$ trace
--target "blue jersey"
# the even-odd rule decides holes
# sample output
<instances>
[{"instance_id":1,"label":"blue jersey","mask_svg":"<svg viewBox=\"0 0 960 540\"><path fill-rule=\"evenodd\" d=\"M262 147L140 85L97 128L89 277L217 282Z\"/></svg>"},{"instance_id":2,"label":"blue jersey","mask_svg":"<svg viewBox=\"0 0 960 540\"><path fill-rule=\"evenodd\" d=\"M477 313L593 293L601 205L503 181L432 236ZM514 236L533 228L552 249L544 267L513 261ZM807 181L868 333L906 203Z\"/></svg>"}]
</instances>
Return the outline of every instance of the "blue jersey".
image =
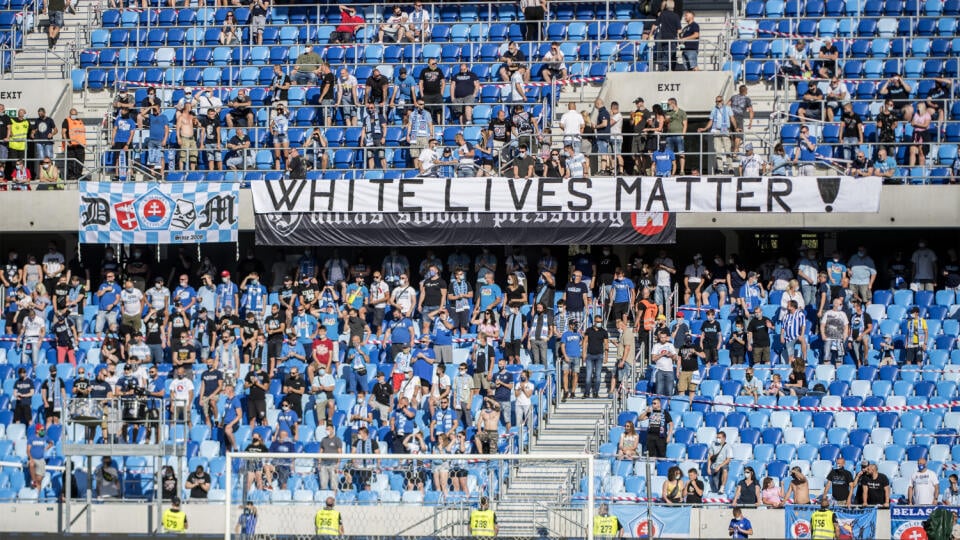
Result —
<instances>
[{"instance_id":1,"label":"blue jersey","mask_svg":"<svg viewBox=\"0 0 960 540\"><path fill-rule=\"evenodd\" d=\"M761 304L761 290L758 284L754 284L744 283L739 292L740 298L744 300L750 311L752 311Z\"/></svg>"},{"instance_id":2,"label":"blue jersey","mask_svg":"<svg viewBox=\"0 0 960 540\"><path fill-rule=\"evenodd\" d=\"M433 375L434 365L421 358L414 361L412 366L414 375L420 378L421 382L432 383L433 379ZM432 360L435 360L435 354L432 348L428 347L419 346L411 352L412 357L416 358L418 354L422 354Z\"/></svg>"},{"instance_id":3,"label":"blue jersey","mask_svg":"<svg viewBox=\"0 0 960 540\"><path fill-rule=\"evenodd\" d=\"M481 311L487 310L492 304L503 296L502 289L496 284L483 284L479 290L479 307Z\"/></svg>"},{"instance_id":4,"label":"blue jersey","mask_svg":"<svg viewBox=\"0 0 960 540\"><path fill-rule=\"evenodd\" d=\"M235 311L238 307L235 303L235 297L239 292L238 286L232 282L217 284L216 291L216 296L219 310L223 310L225 306L231 306Z\"/></svg>"},{"instance_id":5,"label":"blue jersey","mask_svg":"<svg viewBox=\"0 0 960 540\"><path fill-rule=\"evenodd\" d=\"M568 330L562 334L561 339L567 357L572 358L580 358L582 355L582 346L583 336L576 332L573 332Z\"/></svg>"},{"instance_id":6,"label":"blue jersey","mask_svg":"<svg viewBox=\"0 0 960 540\"><path fill-rule=\"evenodd\" d=\"M173 293L173 299L180 302L181 305L186 306L190 304L197 295L196 291L193 287L189 286L178 286Z\"/></svg>"},{"instance_id":7,"label":"blue jersey","mask_svg":"<svg viewBox=\"0 0 960 540\"><path fill-rule=\"evenodd\" d=\"M277 417L277 431L286 431L292 435L293 433L293 426L298 424L300 419L295 411L291 410L281 410Z\"/></svg>"},{"instance_id":8,"label":"blue jersey","mask_svg":"<svg viewBox=\"0 0 960 540\"><path fill-rule=\"evenodd\" d=\"M390 321L388 328L391 334L391 343L396 343L400 344L405 343L409 343L411 339L413 330L413 324L411 320L407 318L400 318L402 319Z\"/></svg>"},{"instance_id":9,"label":"blue jersey","mask_svg":"<svg viewBox=\"0 0 960 540\"><path fill-rule=\"evenodd\" d=\"M226 409L223 416L223 424L228 424L234 421L238 417L237 412L238 408L241 412L242 417L242 408L241 401L239 396L234 396L226 405Z\"/></svg>"},{"instance_id":10,"label":"blue jersey","mask_svg":"<svg viewBox=\"0 0 960 540\"><path fill-rule=\"evenodd\" d=\"M115 133L115 143L129 143L132 137L132 134L135 127L135 122L126 116L121 115L116 118L115 125L116 128Z\"/></svg>"},{"instance_id":11,"label":"blue jersey","mask_svg":"<svg viewBox=\"0 0 960 540\"><path fill-rule=\"evenodd\" d=\"M672 172L672 168L675 158L674 153L668 149L669 150L653 152L652 156L655 166L655 174L658 176L669 176Z\"/></svg>"},{"instance_id":12,"label":"blue jersey","mask_svg":"<svg viewBox=\"0 0 960 540\"><path fill-rule=\"evenodd\" d=\"M847 267L841 262L833 261L831 260L826 263L827 274L828 274L830 284L836 286L840 286L843 275L846 273Z\"/></svg>"},{"instance_id":13,"label":"blue jersey","mask_svg":"<svg viewBox=\"0 0 960 540\"><path fill-rule=\"evenodd\" d=\"M318 328L318 322L316 318L309 314L298 315L297 315L292 318L292 325L296 332L299 343L311 343ZM328 338L330 333L328 329Z\"/></svg>"},{"instance_id":14,"label":"blue jersey","mask_svg":"<svg viewBox=\"0 0 960 540\"><path fill-rule=\"evenodd\" d=\"M265 309L268 297L268 292L265 286L258 282L256 283L249 283L245 289L243 300L243 308L248 312L263 313Z\"/></svg>"},{"instance_id":15,"label":"blue jersey","mask_svg":"<svg viewBox=\"0 0 960 540\"><path fill-rule=\"evenodd\" d=\"M358 309L365 304L370 295L368 288L364 285L357 285L355 282L346 287L346 303L351 307Z\"/></svg>"},{"instance_id":16,"label":"blue jersey","mask_svg":"<svg viewBox=\"0 0 960 540\"><path fill-rule=\"evenodd\" d=\"M432 340L435 346L445 346L452 345L453 334L453 330L444 325L439 318L435 318L432 336Z\"/></svg>"},{"instance_id":17,"label":"blue jersey","mask_svg":"<svg viewBox=\"0 0 960 540\"><path fill-rule=\"evenodd\" d=\"M336 313L331 313L321 312L319 320L319 324L325 328L327 332L327 338L333 341L339 341L339 325L340 319Z\"/></svg>"},{"instance_id":18,"label":"blue jersey","mask_svg":"<svg viewBox=\"0 0 960 540\"><path fill-rule=\"evenodd\" d=\"M398 435L404 436L413 432L416 426L414 419L409 418L400 409L393 411L392 415L395 425L395 430Z\"/></svg>"},{"instance_id":19,"label":"blue jersey","mask_svg":"<svg viewBox=\"0 0 960 540\"><path fill-rule=\"evenodd\" d=\"M34 435L28 438L28 455L34 459L44 459L47 444L47 440L45 437L41 437L37 435Z\"/></svg>"},{"instance_id":20,"label":"blue jersey","mask_svg":"<svg viewBox=\"0 0 960 540\"><path fill-rule=\"evenodd\" d=\"M612 283L612 287L614 291L614 302L619 303L630 302L630 292L635 286L631 279L627 278L622 279L615 279Z\"/></svg>"},{"instance_id":21,"label":"blue jersey","mask_svg":"<svg viewBox=\"0 0 960 540\"><path fill-rule=\"evenodd\" d=\"M305 277L314 277L316 274L316 261L312 257L302 256L298 262L298 268L299 276L301 279Z\"/></svg>"},{"instance_id":22,"label":"blue jersey","mask_svg":"<svg viewBox=\"0 0 960 540\"><path fill-rule=\"evenodd\" d=\"M434 420L436 422L435 431L438 433L449 433L453 428L453 424L458 414L453 409L447 408L449 409L440 409L435 413Z\"/></svg>"},{"instance_id":23,"label":"blue jersey","mask_svg":"<svg viewBox=\"0 0 960 540\"><path fill-rule=\"evenodd\" d=\"M101 311L105 311L110 304L116 304L121 290L120 286L116 283L107 283L105 282L100 285L99 291L103 291L103 295L99 297L99 307ZM111 311L119 311L119 305L115 305Z\"/></svg>"}]
</instances>

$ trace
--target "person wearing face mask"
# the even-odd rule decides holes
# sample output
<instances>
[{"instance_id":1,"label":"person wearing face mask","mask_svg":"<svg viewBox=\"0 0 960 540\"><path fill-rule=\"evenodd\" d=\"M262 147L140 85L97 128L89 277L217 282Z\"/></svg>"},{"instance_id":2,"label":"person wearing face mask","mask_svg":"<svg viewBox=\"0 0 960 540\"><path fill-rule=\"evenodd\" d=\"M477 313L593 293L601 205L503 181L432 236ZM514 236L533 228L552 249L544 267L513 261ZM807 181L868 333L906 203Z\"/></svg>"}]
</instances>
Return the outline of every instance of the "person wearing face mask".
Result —
<instances>
[{"instance_id":1,"label":"person wearing face mask","mask_svg":"<svg viewBox=\"0 0 960 540\"><path fill-rule=\"evenodd\" d=\"M216 299L215 312L218 317L222 315L227 305L235 311L239 305L239 289L237 285L230 280L231 275L229 271L225 270L221 272L221 283L216 286Z\"/></svg>"},{"instance_id":2,"label":"person wearing face mask","mask_svg":"<svg viewBox=\"0 0 960 540\"><path fill-rule=\"evenodd\" d=\"M914 291L933 291L936 283L938 259L934 251L929 248L924 240L920 240L917 245L917 249L912 254L910 260L912 272L912 277L910 281L910 289Z\"/></svg>"},{"instance_id":3,"label":"person wearing face mask","mask_svg":"<svg viewBox=\"0 0 960 540\"><path fill-rule=\"evenodd\" d=\"M120 300L121 287L115 282L115 273L111 271L106 273L105 280L100 286L96 292L98 311L95 320L94 330L98 337L102 337L104 328L117 323L118 319L119 311L118 307Z\"/></svg>"},{"instance_id":4,"label":"person wearing face mask","mask_svg":"<svg viewBox=\"0 0 960 540\"><path fill-rule=\"evenodd\" d=\"M684 498L685 484L682 479L683 475L681 469L676 466L671 466L667 473L667 478L663 483L661 491L663 502L667 505L674 505L682 503Z\"/></svg>"},{"instance_id":5,"label":"person wearing face mask","mask_svg":"<svg viewBox=\"0 0 960 540\"><path fill-rule=\"evenodd\" d=\"M239 286L239 290L243 291L241 307L248 317L252 313L256 321L262 321L266 307L268 296L267 287L260 282L260 275L256 272L252 272L246 276Z\"/></svg>"},{"instance_id":6,"label":"person wearing face mask","mask_svg":"<svg viewBox=\"0 0 960 540\"><path fill-rule=\"evenodd\" d=\"M410 284L408 276L406 273L399 275L399 283L396 288L392 291L390 303L392 308L405 317L413 317L414 312L414 308L417 304L417 292Z\"/></svg>"},{"instance_id":7,"label":"person wearing face mask","mask_svg":"<svg viewBox=\"0 0 960 540\"><path fill-rule=\"evenodd\" d=\"M171 417L173 422L185 422L189 429L192 425L191 411L194 400L194 396L195 388L192 380L186 376L186 369L182 366L176 368L176 376L169 389L170 395L170 407Z\"/></svg>"},{"instance_id":8,"label":"person wearing face mask","mask_svg":"<svg viewBox=\"0 0 960 540\"><path fill-rule=\"evenodd\" d=\"M17 117L11 118L8 130L7 147L8 145L8 160L6 164L5 176L10 179L14 170L13 166L16 160L23 160L26 153L27 138L30 124L26 117L26 110L21 108L17 112Z\"/></svg>"},{"instance_id":9,"label":"person wearing face mask","mask_svg":"<svg viewBox=\"0 0 960 540\"><path fill-rule=\"evenodd\" d=\"M729 465L732 458L732 450L726 442L726 433L718 430L716 439L709 448L707 458L707 472L712 492L720 493L726 484L729 469Z\"/></svg>"},{"instance_id":10,"label":"person wearing face mask","mask_svg":"<svg viewBox=\"0 0 960 540\"><path fill-rule=\"evenodd\" d=\"M912 505L924 506L936 504L939 499L939 480L936 473L927 467L927 457L920 457L917 461L917 471L911 476L907 494L907 504Z\"/></svg>"},{"instance_id":11,"label":"person wearing face mask","mask_svg":"<svg viewBox=\"0 0 960 540\"><path fill-rule=\"evenodd\" d=\"M949 484L942 496L942 504L952 506L960 506L960 482L956 473L954 473L949 475L948 480Z\"/></svg>"},{"instance_id":12,"label":"person wearing face mask","mask_svg":"<svg viewBox=\"0 0 960 540\"><path fill-rule=\"evenodd\" d=\"M754 505L758 504L761 498L760 494L761 490L752 467L746 465L743 472L743 479L738 482L733 500L733 504L740 505Z\"/></svg>"},{"instance_id":13,"label":"person wearing face mask","mask_svg":"<svg viewBox=\"0 0 960 540\"><path fill-rule=\"evenodd\" d=\"M644 412L639 415L639 420L645 420L649 419L647 431L647 435L646 448L648 456L652 458L661 458L666 457L666 443L672 438L674 429L674 424L669 411L663 410L660 398L654 398L651 403L651 406L646 408Z\"/></svg>"},{"instance_id":14,"label":"person wearing face mask","mask_svg":"<svg viewBox=\"0 0 960 540\"><path fill-rule=\"evenodd\" d=\"M121 309L121 317L120 321L121 327L125 327L131 331L140 331L142 324L142 316L145 299L144 294L138 289L134 287L133 279L128 277L125 281L124 288L119 294Z\"/></svg>"},{"instance_id":15,"label":"person wearing face mask","mask_svg":"<svg viewBox=\"0 0 960 540\"><path fill-rule=\"evenodd\" d=\"M146 290L147 284L147 278L151 270L146 253L141 247L135 247L132 252L132 256L127 261L124 267L124 272L128 278L131 278L135 287L142 292Z\"/></svg>"},{"instance_id":16,"label":"person wearing face mask","mask_svg":"<svg viewBox=\"0 0 960 540\"><path fill-rule=\"evenodd\" d=\"M586 398L589 393L594 398L598 398L602 375L602 365L609 346L609 334L603 326L603 319L599 316L594 318L594 325L584 331L584 341L586 372L585 384L583 397Z\"/></svg>"},{"instance_id":17,"label":"person wearing face mask","mask_svg":"<svg viewBox=\"0 0 960 540\"><path fill-rule=\"evenodd\" d=\"M517 157L513 160L512 171L512 178L530 178L534 177L535 158L528 153L528 146L524 143L519 145Z\"/></svg>"}]
</instances>

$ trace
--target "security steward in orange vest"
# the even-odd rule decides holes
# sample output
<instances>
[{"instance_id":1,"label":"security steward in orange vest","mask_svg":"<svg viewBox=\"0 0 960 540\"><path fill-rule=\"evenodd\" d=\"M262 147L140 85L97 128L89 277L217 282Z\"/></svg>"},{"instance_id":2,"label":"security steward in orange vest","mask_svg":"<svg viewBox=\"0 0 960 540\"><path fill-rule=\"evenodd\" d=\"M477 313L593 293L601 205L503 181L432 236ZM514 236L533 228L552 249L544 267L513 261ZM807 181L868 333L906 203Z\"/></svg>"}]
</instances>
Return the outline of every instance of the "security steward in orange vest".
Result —
<instances>
[{"instance_id":1,"label":"security steward in orange vest","mask_svg":"<svg viewBox=\"0 0 960 540\"><path fill-rule=\"evenodd\" d=\"M67 180L77 180L82 176L85 159L86 131L86 127L83 122L79 119L76 108L71 108L68 117L63 120L61 132L63 135L63 145L67 158L64 178Z\"/></svg>"}]
</instances>

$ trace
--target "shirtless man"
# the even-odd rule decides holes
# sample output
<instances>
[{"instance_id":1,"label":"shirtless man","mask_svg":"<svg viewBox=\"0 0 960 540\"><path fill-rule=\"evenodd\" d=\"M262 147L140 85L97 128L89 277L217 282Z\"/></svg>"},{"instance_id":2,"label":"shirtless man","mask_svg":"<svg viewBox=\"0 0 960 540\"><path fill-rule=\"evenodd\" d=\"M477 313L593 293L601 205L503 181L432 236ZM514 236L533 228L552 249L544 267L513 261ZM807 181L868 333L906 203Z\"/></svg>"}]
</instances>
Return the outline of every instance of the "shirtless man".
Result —
<instances>
[{"instance_id":1,"label":"shirtless man","mask_svg":"<svg viewBox=\"0 0 960 540\"><path fill-rule=\"evenodd\" d=\"M177 139L180 146L179 162L180 166L180 170L186 170L189 163L189 170L196 170L198 157L198 148L196 140L196 128L200 128L198 120L192 111L192 103L184 103L184 109L176 121L176 127Z\"/></svg>"},{"instance_id":2,"label":"shirtless man","mask_svg":"<svg viewBox=\"0 0 960 540\"><path fill-rule=\"evenodd\" d=\"M791 500L791 493L794 504L810 504L809 483L799 467L793 467L790 472L791 480L784 499Z\"/></svg>"},{"instance_id":3,"label":"shirtless man","mask_svg":"<svg viewBox=\"0 0 960 540\"><path fill-rule=\"evenodd\" d=\"M484 397L484 406L479 415L476 423L477 431L475 438L475 448L481 453L492 454L497 452L498 448L498 433L500 414L500 407L496 400L489 397Z\"/></svg>"}]
</instances>

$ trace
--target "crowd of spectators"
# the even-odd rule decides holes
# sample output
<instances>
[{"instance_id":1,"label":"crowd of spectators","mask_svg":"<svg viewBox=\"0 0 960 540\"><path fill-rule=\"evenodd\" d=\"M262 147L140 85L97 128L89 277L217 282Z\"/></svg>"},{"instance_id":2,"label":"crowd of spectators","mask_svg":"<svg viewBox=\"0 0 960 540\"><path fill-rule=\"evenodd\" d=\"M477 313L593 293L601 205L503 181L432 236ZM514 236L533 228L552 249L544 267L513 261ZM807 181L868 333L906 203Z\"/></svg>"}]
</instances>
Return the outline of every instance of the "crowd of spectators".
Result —
<instances>
[{"instance_id":1,"label":"crowd of spectators","mask_svg":"<svg viewBox=\"0 0 960 540\"><path fill-rule=\"evenodd\" d=\"M25 109L21 108L16 111L8 111L0 103L0 191L53 190L64 189L64 181L79 179L83 171L86 143L85 125L78 118L76 109L71 109L59 126L54 119L47 115L45 108L38 108L36 117L29 118ZM57 142L63 151L62 157L57 157Z\"/></svg>"}]
</instances>

